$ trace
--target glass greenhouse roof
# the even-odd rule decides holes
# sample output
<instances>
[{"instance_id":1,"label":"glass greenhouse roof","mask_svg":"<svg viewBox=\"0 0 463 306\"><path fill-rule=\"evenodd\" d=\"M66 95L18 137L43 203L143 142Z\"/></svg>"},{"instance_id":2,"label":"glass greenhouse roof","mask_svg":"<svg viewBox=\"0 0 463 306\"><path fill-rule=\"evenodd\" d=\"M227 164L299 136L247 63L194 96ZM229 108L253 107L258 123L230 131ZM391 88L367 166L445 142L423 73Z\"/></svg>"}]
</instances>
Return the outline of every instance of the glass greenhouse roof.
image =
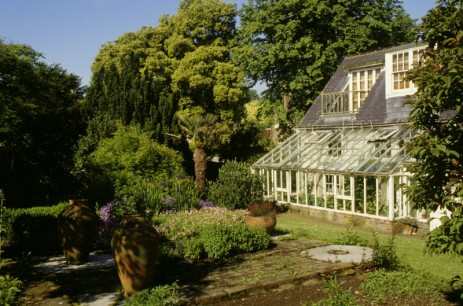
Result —
<instances>
[{"instance_id":1,"label":"glass greenhouse roof","mask_svg":"<svg viewBox=\"0 0 463 306\"><path fill-rule=\"evenodd\" d=\"M397 172L401 165L409 159L406 153L404 144L408 142L412 135L412 131L407 127L393 128L363 127L361 128L349 128L326 130L300 130L280 144L253 164L254 168L262 168L296 170L301 170L311 172L324 172L358 174L367 174L386 175Z\"/></svg>"}]
</instances>

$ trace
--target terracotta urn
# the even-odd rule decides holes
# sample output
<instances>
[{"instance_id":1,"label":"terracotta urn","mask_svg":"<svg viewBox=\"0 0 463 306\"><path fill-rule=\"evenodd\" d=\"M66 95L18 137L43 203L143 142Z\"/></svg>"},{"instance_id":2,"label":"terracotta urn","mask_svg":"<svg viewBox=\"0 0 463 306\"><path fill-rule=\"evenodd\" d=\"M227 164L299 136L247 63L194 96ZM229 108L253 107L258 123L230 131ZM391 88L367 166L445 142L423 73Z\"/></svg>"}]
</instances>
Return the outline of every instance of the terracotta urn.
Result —
<instances>
[{"instance_id":1,"label":"terracotta urn","mask_svg":"<svg viewBox=\"0 0 463 306\"><path fill-rule=\"evenodd\" d=\"M269 232L269 234L274 231L277 221L276 216L256 216L246 215L245 221L248 228L250 228L257 227L265 229L268 234Z\"/></svg>"},{"instance_id":2,"label":"terracotta urn","mask_svg":"<svg viewBox=\"0 0 463 306\"><path fill-rule=\"evenodd\" d=\"M88 261L90 251L92 250L92 244L95 237L99 218L94 208L84 199L74 199L69 201L69 203L58 216L58 222L59 234L64 255L68 263L74 265L82 264Z\"/></svg>"},{"instance_id":3,"label":"terracotta urn","mask_svg":"<svg viewBox=\"0 0 463 306\"><path fill-rule=\"evenodd\" d=\"M126 297L140 290L147 288L152 284L154 277L155 267L159 246L159 235L151 224L145 220L142 214L129 214L124 216L115 231L111 241L111 245L120 280L124 290L124 294Z\"/></svg>"}]
</instances>

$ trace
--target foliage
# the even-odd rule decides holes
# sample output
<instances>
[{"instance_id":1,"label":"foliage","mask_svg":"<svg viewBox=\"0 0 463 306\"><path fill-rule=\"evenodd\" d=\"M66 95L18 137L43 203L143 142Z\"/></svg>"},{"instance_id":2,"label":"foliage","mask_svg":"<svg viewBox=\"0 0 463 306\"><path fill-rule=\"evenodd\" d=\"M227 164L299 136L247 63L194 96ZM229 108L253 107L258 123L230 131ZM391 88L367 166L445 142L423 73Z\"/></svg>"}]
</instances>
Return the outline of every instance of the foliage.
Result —
<instances>
[{"instance_id":1,"label":"foliage","mask_svg":"<svg viewBox=\"0 0 463 306\"><path fill-rule=\"evenodd\" d=\"M409 266L413 269L429 273L440 279L450 280L456 274L463 275L463 266L459 257L450 257L447 255L435 254L431 257L423 252L426 241L420 237L399 235L394 237L394 245L398 256L403 265ZM346 230L344 226L336 226L332 224L328 227L326 222L313 217L290 213L279 215L278 219L277 230L287 232L292 236L324 241L330 244L336 243ZM372 228L356 228L356 233L366 240L373 241L372 232ZM390 238L390 234L375 233L379 243L387 244Z\"/></svg>"},{"instance_id":2,"label":"foliage","mask_svg":"<svg viewBox=\"0 0 463 306\"><path fill-rule=\"evenodd\" d=\"M463 224L463 216L459 213L451 217L451 219L446 216L441 217L440 221L442 222L441 226L436 228L428 234L426 243L427 247L427 251L432 254L449 254L453 255L462 256L463 254L463 244L461 241L462 236L461 231Z\"/></svg>"},{"instance_id":3,"label":"foliage","mask_svg":"<svg viewBox=\"0 0 463 306\"><path fill-rule=\"evenodd\" d=\"M354 231L352 227L348 227L342 234L341 237L336 240L336 244L347 245L365 246L369 246L371 245L370 240L365 237L365 235L361 235L361 234L355 231Z\"/></svg>"},{"instance_id":4,"label":"foliage","mask_svg":"<svg viewBox=\"0 0 463 306\"><path fill-rule=\"evenodd\" d=\"M177 283L173 283L172 285L157 286L152 288L139 291L130 296L124 303L124 305L131 306L147 306L156 305L163 306L174 305L178 305L182 298L178 291L179 287Z\"/></svg>"},{"instance_id":5,"label":"foliage","mask_svg":"<svg viewBox=\"0 0 463 306\"><path fill-rule=\"evenodd\" d=\"M253 82L264 82L268 87L265 96L276 103L287 97L290 101L289 116L290 124L296 124L331 76L342 59L346 55L375 50L408 42L413 40L411 29L414 23L405 12L399 0L375 1L334 0L314 1L296 0L292 1L262 0L253 0L245 4L239 14L241 27L238 31L238 42L233 54L237 61Z\"/></svg>"},{"instance_id":6,"label":"foliage","mask_svg":"<svg viewBox=\"0 0 463 306\"><path fill-rule=\"evenodd\" d=\"M20 280L7 274L5 275L0 275L0 305L16 305L17 300L21 291L22 283Z\"/></svg>"},{"instance_id":7,"label":"foliage","mask_svg":"<svg viewBox=\"0 0 463 306\"><path fill-rule=\"evenodd\" d=\"M411 300L416 300L416 296L425 296L423 302L439 304L445 301L440 293L445 286L442 282L436 280L436 278L426 274L421 274L416 272L412 273L409 271L393 271L389 272L382 270L368 273L360 286L360 291L367 296L370 301L380 304L396 304L397 299L401 300L407 297Z\"/></svg>"},{"instance_id":8,"label":"foliage","mask_svg":"<svg viewBox=\"0 0 463 306\"><path fill-rule=\"evenodd\" d=\"M175 114L188 118L209 114L217 116L218 123L231 130L234 123L239 122L243 114L248 92L244 79L245 75L231 59L231 52L235 30L236 5L217 0L182 0L175 15L161 17L157 27L144 27L137 32L124 34L115 41L103 45L92 67L92 79L86 99L86 104L92 116L107 114L114 120L120 120L124 125L137 124L145 131L151 132L153 139L161 143L168 143L171 148L175 146L176 139L165 135L177 135L179 131ZM184 138L179 140L184 144ZM222 140L227 141L226 136Z\"/></svg>"},{"instance_id":9,"label":"foliage","mask_svg":"<svg viewBox=\"0 0 463 306\"><path fill-rule=\"evenodd\" d=\"M445 207L452 211L452 220L445 219L445 226L437 231L430 233L430 237L428 247L437 251L461 254L463 247L460 234L461 220L460 200L463 195L463 172L461 156L461 149L463 145L463 117L461 111L463 92L463 41L461 31L463 27L463 10L461 1L453 0L439 0L436 7L428 12L419 28L419 37L428 43L420 64L409 72L408 77L418 88L414 99L410 100L412 111L410 119L417 133L410 143L410 155L417 160L409 169L415 175L411 186L408 190L410 198L420 208L430 209L434 210L439 207Z\"/></svg>"},{"instance_id":10,"label":"foliage","mask_svg":"<svg viewBox=\"0 0 463 306\"><path fill-rule=\"evenodd\" d=\"M222 138L226 137L227 132L227 128L225 125L218 122L218 117L212 114L205 114L205 116L199 115L194 115L188 118L178 114L179 125L183 133L187 138L193 148L194 152L193 156L195 169L195 179L197 187L200 191L204 191L206 184L206 173L208 157L213 149L222 142Z\"/></svg>"},{"instance_id":11,"label":"foliage","mask_svg":"<svg viewBox=\"0 0 463 306\"><path fill-rule=\"evenodd\" d=\"M420 39L428 43L420 63L409 72L408 77L418 88L414 99L410 100L412 111L410 119L418 134L410 142L410 154L417 160L410 169L414 175L413 184L409 190L410 198L419 208L430 208L434 210L439 206L446 206L452 211L461 204L456 203L456 198L463 196L463 172L461 158L461 150L463 143L463 117L461 113L463 90L463 40L461 34L461 30L463 26L463 10L461 1L453 0L439 0L436 7L428 12L418 30Z\"/></svg>"},{"instance_id":12,"label":"foliage","mask_svg":"<svg viewBox=\"0 0 463 306\"><path fill-rule=\"evenodd\" d=\"M389 238L386 244L381 244L377 237L375 237L373 248L373 253L371 262L374 267L378 269L383 269L387 271L393 271L398 270L403 267L403 265L400 260L397 254L396 248L394 242L394 237Z\"/></svg>"},{"instance_id":13,"label":"foliage","mask_svg":"<svg viewBox=\"0 0 463 306\"><path fill-rule=\"evenodd\" d=\"M151 140L149 135L132 126L127 127L119 126L113 137L101 140L98 146L94 152L90 154L90 165L87 175L90 175L97 182L104 182L114 188L116 195L120 195L127 185L143 180L166 179L183 172L181 164L183 160L178 153L164 145L159 144ZM95 186L100 186L100 183L96 183Z\"/></svg>"},{"instance_id":14,"label":"foliage","mask_svg":"<svg viewBox=\"0 0 463 306\"><path fill-rule=\"evenodd\" d=\"M57 227L57 217L67 204L63 202L50 207L39 207L15 209L7 209L4 217L4 223L6 234L6 238L9 242L9 250L14 255L22 256L31 254L36 255L53 255L58 253L61 249L59 243Z\"/></svg>"},{"instance_id":15,"label":"foliage","mask_svg":"<svg viewBox=\"0 0 463 306\"><path fill-rule=\"evenodd\" d=\"M28 207L40 204L49 205L71 195L77 188L77 184L70 174L72 166L73 147L84 128L81 101L84 91L77 76L68 73L58 65L49 65L42 61L42 55L27 45L17 44L6 44L0 38L0 186L4 191L10 207Z\"/></svg>"},{"instance_id":16,"label":"foliage","mask_svg":"<svg viewBox=\"0 0 463 306\"><path fill-rule=\"evenodd\" d=\"M326 279L326 283L323 290L329 295L328 298L323 299L315 303L310 304L313 306L349 306L358 305L356 302L354 297L348 292L343 290L341 286L345 282L339 281L336 274L332 274Z\"/></svg>"},{"instance_id":17,"label":"foliage","mask_svg":"<svg viewBox=\"0 0 463 306\"><path fill-rule=\"evenodd\" d=\"M155 225L157 231L168 240L175 241L180 241L192 237L202 231L206 227L212 225L224 225L228 224L232 225L244 223L245 215L245 210L236 210L234 211L222 208L205 208L200 210L193 210L181 212L165 212L152 217L152 221Z\"/></svg>"},{"instance_id":18,"label":"foliage","mask_svg":"<svg viewBox=\"0 0 463 306\"><path fill-rule=\"evenodd\" d=\"M198 208L200 204L200 199L201 193L197 190L193 181L191 178L180 175L173 178L165 180L157 180L151 181L144 179L137 180L121 189L116 195L123 200L128 205L135 208L138 212L146 212L150 214L157 214L163 211L184 211Z\"/></svg>"},{"instance_id":19,"label":"foliage","mask_svg":"<svg viewBox=\"0 0 463 306\"><path fill-rule=\"evenodd\" d=\"M270 242L270 238L265 231L257 229L249 229L244 225L245 211L232 211L222 208L205 208L200 210L195 210L183 212L167 213L162 213L156 216L152 219L157 231L168 241L174 244L169 246L169 244L164 243L165 247L161 252L167 256L190 259L198 259L206 256L210 258L220 258L244 252L250 252L267 248Z\"/></svg>"},{"instance_id":20,"label":"foliage","mask_svg":"<svg viewBox=\"0 0 463 306\"><path fill-rule=\"evenodd\" d=\"M276 216L277 211L276 202L264 201L266 202L255 202L250 204L247 209L247 214L254 217L263 216L267 216L271 217Z\"/></svg>"},{"instance_id":21,"label":"foliage","mask_svg":"<svg viewBox=\"0 0 463 306\"><path fill-rule=\"evenodd\" d=\"M250 203L262 201L264 192L262 181L259 175L252 172L250 165L244 162L228 161L220 168L218 179L209 186L208 193L208 197L216 206L225 207L231 209L239 209L246 208Z\"/></svg>"},{"instance_id":22,"label":"foliage","mask_svg":"<svg viewBox=\"0 0 463 306\"><path fill-rule=\"evenodd\" d=\"M264 231L266 230L256 228L248 229L245 224L225 225L214 225L216 224L205 227L199 234L199 239L202 243L207 254L208 258L222 258L241 253L251 252L266 249L269 247L271 241L269 235Z\"/></svg>"}]
</instances>

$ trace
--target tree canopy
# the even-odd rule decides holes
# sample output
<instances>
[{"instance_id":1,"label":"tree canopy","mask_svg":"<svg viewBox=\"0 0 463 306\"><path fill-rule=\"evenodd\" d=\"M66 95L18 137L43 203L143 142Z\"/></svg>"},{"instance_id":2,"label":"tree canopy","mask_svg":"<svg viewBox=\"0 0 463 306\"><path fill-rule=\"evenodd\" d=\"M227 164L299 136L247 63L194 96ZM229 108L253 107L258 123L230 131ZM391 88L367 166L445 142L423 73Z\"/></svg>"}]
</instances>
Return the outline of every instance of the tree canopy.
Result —
<instances>
[{"instance_id":1,"label":"tree canopy","mask_svg":"<svg viewBox=\"0 0 463 306\"><path fill-rule=\"evenodd\" d=\"M412 113L410 119L417 132L410 145L410 154L417 160L410 169L414 175L414 179L409 191L410 198L418 207L433 210L439 207L447 207L453 214L451 220L444 218L446 222L439 228L431 233L429 245L436 252L463 254L463 244L461 240L461 227L463 223L463 217L461 209L463 194L463 165L462 161L463 147L463 117L461 111L463 100L463 9L461 0L439 0L436 7L429 11L418 30L420 38L429 44L421 60L421 64L410 71L408 77L418 88L416 95L411 101Z\"/></svg>"},{"instance_id":2,"label":"tree canopy","mask_svg":"<svg viewBox=\"0 0 463 306\"><path fill-rule=\"evenodd\" d=\"M365 0L288 0L284 1L272 0L250 0L239 13L241 26L238 32L238 41L234 53L234 57L246 72L251 82L264 82L268 88L266 96L273 101L282 101L283 97L291 98L290 118L295 124L312 103L344 57L351 54L361 53L412 41L414 37L411 31L415 23L404 10L398 0L383 0L379 1Z\"/></svg>"},{"instance_id":3,"label":"tree canopy","mask_svg":"<svg viewBox=\"0 0 463 306\"><path fill-rule=\"evenodd\" d=\"M157 27L146 27L134 33L126 33L115 41L107 44L102 47L92 67L92 79L86 100L91 113L104 112L126 124L134 123L140 125L144 130L152 132L155 140L166 142L166 133L177 132L177 122L174 117L177 112L187 116L193 114L203 115L207 113L217 115L219 120L231 124L239 120L243 113L243 107L247 97L247 90L244 80L244 74L231 60L230 51L235 33L235 20L236 14L235 5L216 0L186 0L181 2L177 14L170 16L166 15L161 18Z\"/></svg>"},{"instance_id":4,"label":"tree canopy","mask_svg":"<svg viewBox=\"0 0 463 306\"><path fill-rule=\"evenodd\" d=\"M4 189L7 202L14 206L30 206L39 204L43 205L57 200L62 200L62 196L67 196L75 191L75 184L70 174L72 163L73 147L84 128L81 112L81 101L84 90L80 85L80 79L76 76L68 73L58 65L47 65L42 60L42 55L27 45L17 44L8 44L0 40L0 188Z\"/></svg>"}]
</instances>

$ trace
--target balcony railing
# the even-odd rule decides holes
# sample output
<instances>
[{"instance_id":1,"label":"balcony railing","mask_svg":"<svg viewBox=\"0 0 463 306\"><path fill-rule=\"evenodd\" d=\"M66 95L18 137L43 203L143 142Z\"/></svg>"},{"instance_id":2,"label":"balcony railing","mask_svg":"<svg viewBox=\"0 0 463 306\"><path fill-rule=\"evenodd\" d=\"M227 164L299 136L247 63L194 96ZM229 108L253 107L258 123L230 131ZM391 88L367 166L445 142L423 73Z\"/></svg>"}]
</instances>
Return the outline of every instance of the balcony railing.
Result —
<instances>
[{"instance_id":1,"label":"balcony railing","mask_svg":"<svg viewBox=\"0 0 463 306\"><path fill-rule=\"evenodd\" d=\"M366 96L368 92L366 91L342 91L344 92L328 93L321 93L322 105L322 114L332 114L349 113L354 112L353 105L355 103L359 103L357 101L363 100ZM349 102L353 98L354 103Z\"/></svg>"}]
</instances>

